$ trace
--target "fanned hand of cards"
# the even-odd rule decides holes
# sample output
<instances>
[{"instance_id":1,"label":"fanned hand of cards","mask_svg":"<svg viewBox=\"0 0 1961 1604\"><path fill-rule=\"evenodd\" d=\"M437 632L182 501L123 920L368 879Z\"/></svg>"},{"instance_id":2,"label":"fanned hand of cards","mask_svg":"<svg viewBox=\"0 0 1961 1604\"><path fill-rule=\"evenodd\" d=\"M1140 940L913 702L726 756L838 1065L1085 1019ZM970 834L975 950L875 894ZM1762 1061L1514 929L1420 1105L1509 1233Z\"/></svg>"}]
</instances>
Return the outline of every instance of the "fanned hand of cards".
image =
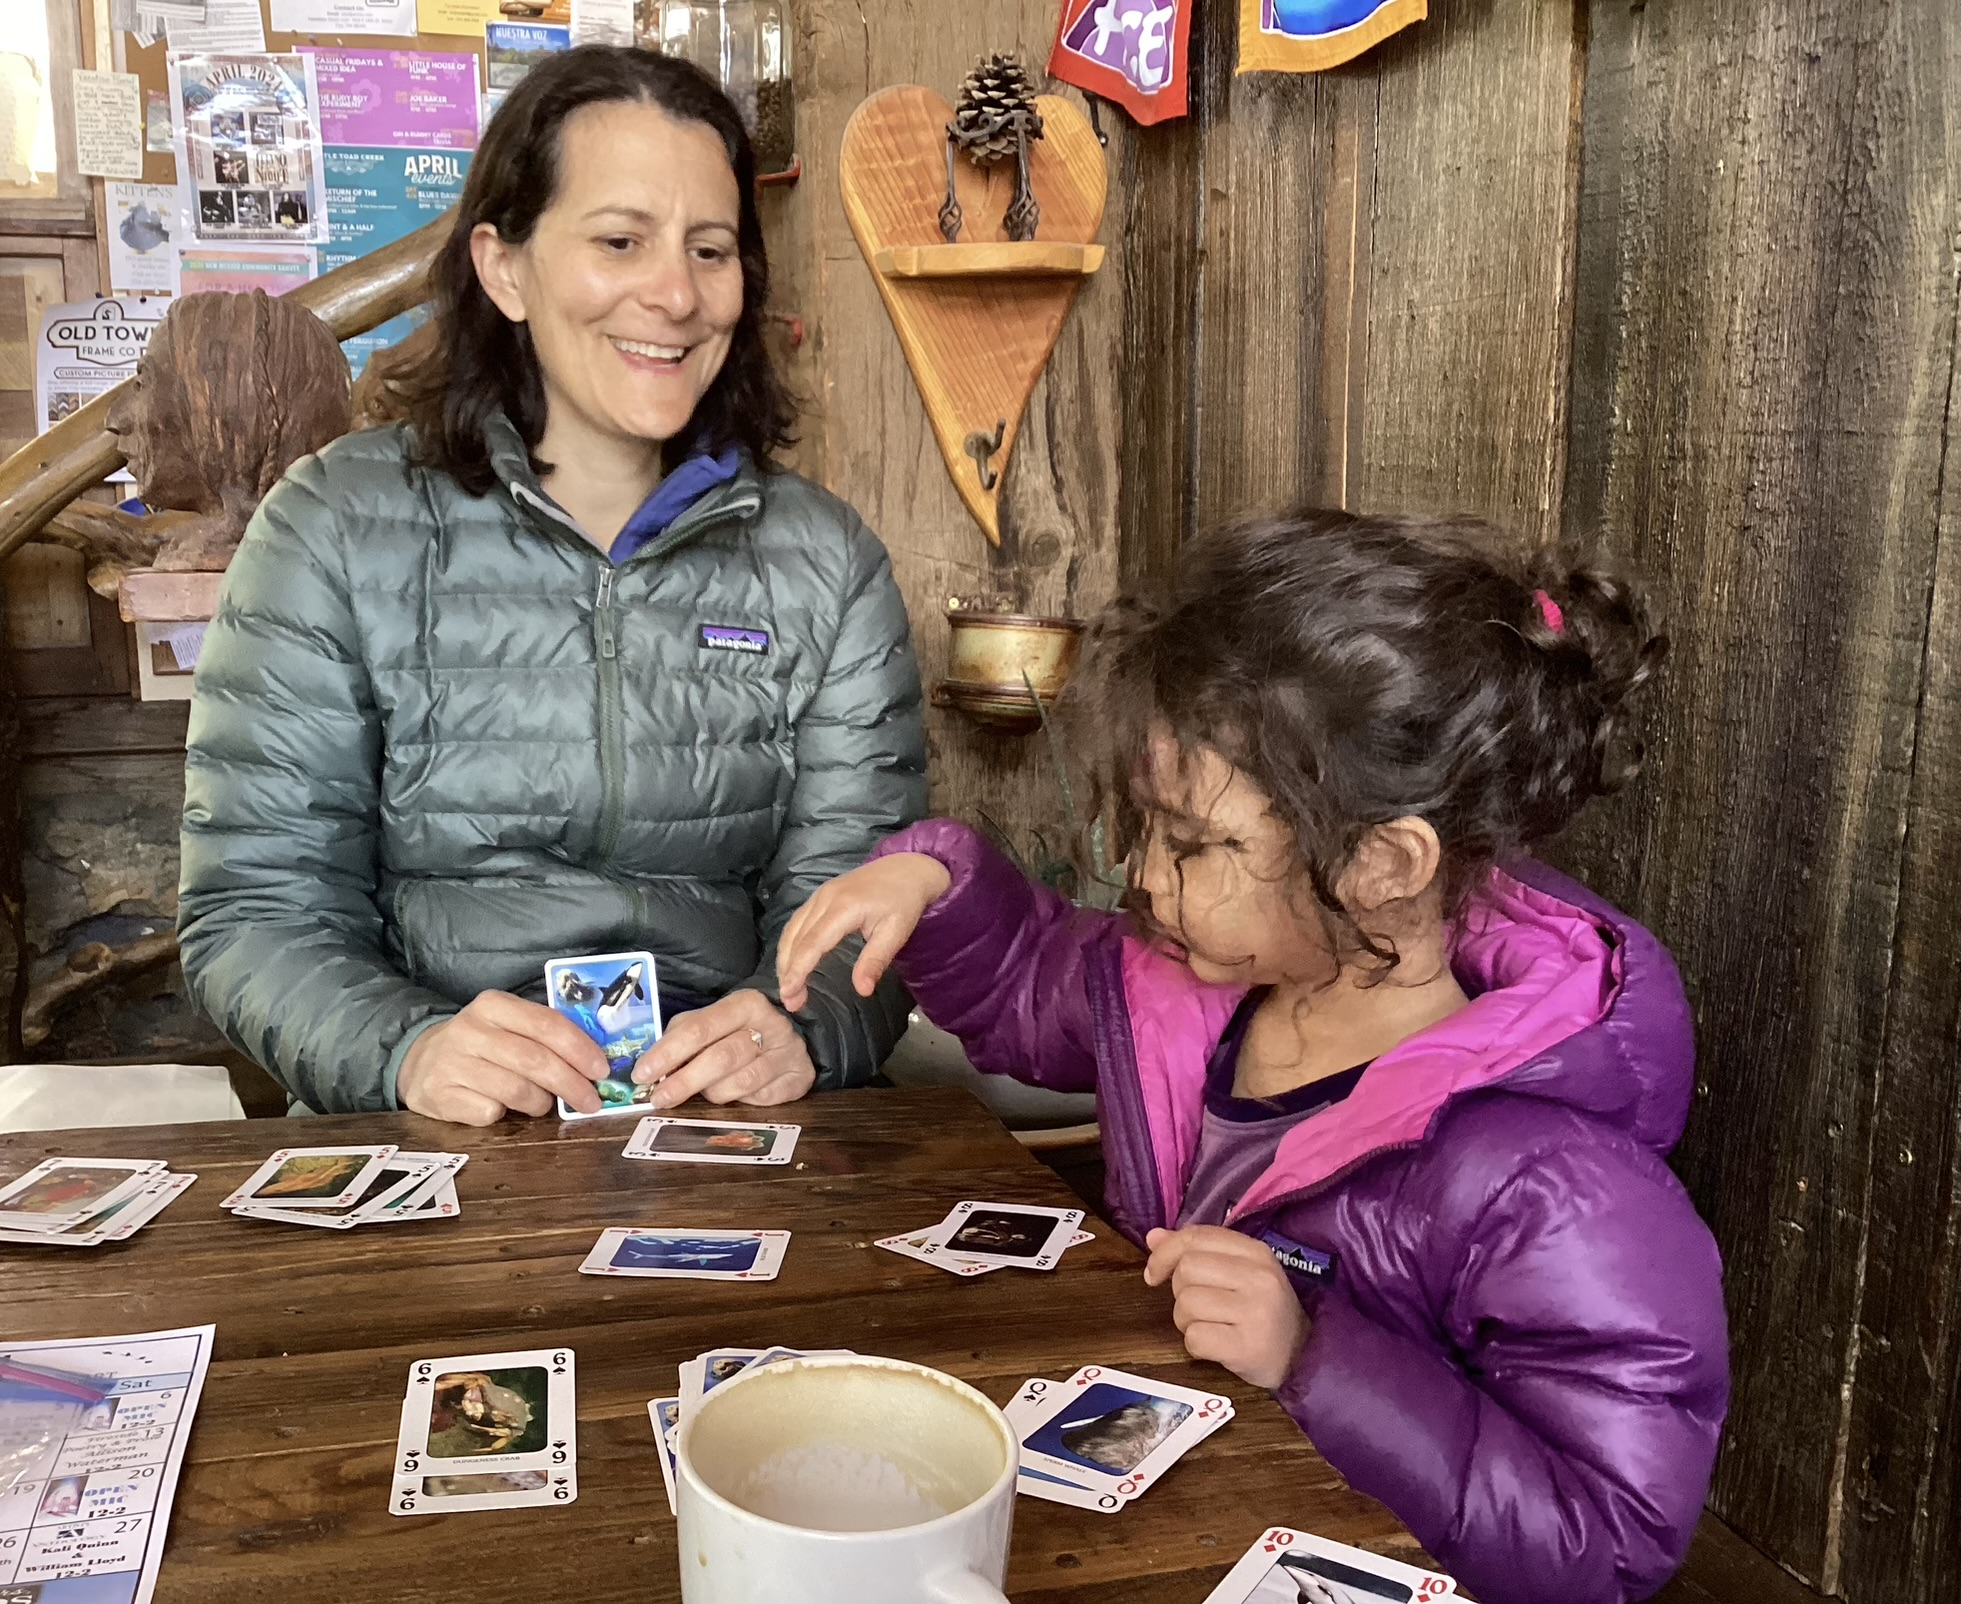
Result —
<instances>
[{"instance_id":1,"label":"fanned hand of cards","mask_svg":"<svg viewBox=\"0 0 1961 1604\"><path fill-rule=\"evenodd\" d=\"M421 1359L412 1365L400 1423L390 1511L397 1516L568 1504L577 1498L575 1360L569 1348Z\"/></svg>"},{"instance_id":2,"label":"fanned hand of cards","mask_svg":"<svg viewBox=\"0 0 1961 1604\"><path fill-rule=\"evenodd\" d=\"M0 1189L0 1243L93 1247L132 1236L197 1181L196 1174L168 1172L163 1161L52 1157Z\"/></svg>"},{"instance_id":3,"label":"fanned hand of cards","mask_svg":"<svg viewBox=\"0 0 1961 1604\"><path fill-rule=\"evenodd\" d=\"M1457 1595L1454 1579L1288 1528L1274 1527L1262 1535L1206 1599L1203 1604L1380 1604L1384 1601L1419 1604Z\"/></svg>"},{"instance_id":4,"label":"fanned hand of cards","mask_svg":"<svg viewBox=\"0 0 1961 1604\"><path fill-rule=\"evenodd\" d=\"M1233 1417L1230 1400L1113 1369L1086 1365L1063 1383L1036 1378L1025 1382L1004 1411L1021 1446L1018 1492L1102 1513L1115 1513L1156 1483L1175 1462Z\"/></svg>"},{"instance_id":5,"label":"fanned hand of cards","mask_svg":"<svg viewBox=\"0 0 1961 1604\"><path fill-rule=\"evenodd\" d=\"M404 1151L386 1145L283 1149L273 1154L220 1205L237 1216L321 1228L344 1230L376 1223L401 1223L452 1218L461 1213L454 1178L468 1160L465 1154Z\"/></svg>"},{"instance_id":6,"label":"fanned hand of cards","mask_svg":"<svg viewBox=\"0 0 1961 1604\"><path fill-rule=\"evenodd\" d=\"M1067 1249L1094 1239L1092 1233L1081 1230L1082 1210L1065 1210L1032 1205L962 1201L937 1225L879 1240L876 1246L963 1277L978 1276L999 1268L1010 1267L1048 1271L1054 1269Z\"/></svg>"},{"instance_id":7,"label":"fanned hand of cards","mask_svg":"<svg viewBox=\"0 0 1961 1604\"><path fill-rule=\"evenodd\" d=\"M804 1350L779 1346L764 1349L728 1348L710 1350L680 1365L678 1396L649 1400L648 1408L657 1443L670 1513L675 1512L675 1464L680 1426L708 1392L746 1372L794 1358L849 1354L851 1350Z\"/></svg>"}]
</instances>

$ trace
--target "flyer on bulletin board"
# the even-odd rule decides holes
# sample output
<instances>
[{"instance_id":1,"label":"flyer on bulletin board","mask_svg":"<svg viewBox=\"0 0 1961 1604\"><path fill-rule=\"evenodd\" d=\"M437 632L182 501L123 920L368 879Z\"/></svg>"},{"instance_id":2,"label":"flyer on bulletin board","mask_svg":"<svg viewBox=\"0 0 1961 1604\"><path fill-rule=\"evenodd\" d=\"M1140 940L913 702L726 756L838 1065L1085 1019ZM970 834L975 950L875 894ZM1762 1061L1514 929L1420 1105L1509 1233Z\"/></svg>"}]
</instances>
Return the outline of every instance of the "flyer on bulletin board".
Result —
<instances>
[{"instance_id":1,"label":"flyer on bulletin board","mask_svg":"<svg viewBox=\"0 0 1961 1604\"><path fill-rule=\"evenodd\" d=\"M104 186L111 291L147 295L177 294L177 231L180 225L175 186L108 181Z\"/></svg>"},{"instance_id":2,"label":"flyer on bulletin board","mask_svg":"<svg viewBox=\"0 0 1961 1604\"><path fill-rule=\"evenodd\" d=\"M270 0L272 29L298 33L341 33L412 37L416 31L416 0Z\"/></svg>"},{"instance_id":3,"label":"flyer on bulletin board","mask_svg":"<svg viewBox=\"0 0 1961 1604\"><path fill-rule=\"evenodd\" d=\"M168 298L109 296L83 302L56 304L45 309L36 345L35 400L38 433L43 433L135 374L140 359L170 303ZM110 476L112 480L128 481L126 468Z\"/></svg>"},{"instance_id":4,"label":"flyer on bulletin board","mask_svg":"<svg viewBox=\"0 0 1961 1604\"><path fill-rule=\"evenodd\" d=\"M317 80L311 58L301 54L227 56L170 55L167 69L177 151L181 212L188 234L203 242L319 243L327 238L326 202Z\"/></svg>"},{"instance_id":5,"label":"flyer on bulletin board","mask_svg":"<svg viewBox=\"0 0 1961 1604\"><path fill-rule=\"evenodd\" d=\"M321 254L323 270L331 270L401 239L439 217L459 200L470 158L469 152L328 146L326 154L332 239ZM356 378L375 352L400 342L426 318L420 307L341 344Z\"/></svg>"},{"instance_id":6,"label":"flyer on bulletin board","mask_svg":"<svg viewBox=\"0 0 1961 1604\"><path fill-rule=\"evenodd\" d=\"M318 276L318 253L313 246L246 246L241 245L186 246L179 254L180 294L207 292L245 293L258 289L270 296L278 296Z\"/></svg>"},{"instance_id":7,"label":"flyer on bulletin board","mask_svg":"<svg viewBox=\"0 0 1961 1604\"><path fill-rule=\"evenodd\" d=\"M322 139L326 146L395 146L472 151L479 140L478 60L472 54L300 47L314 62L319 90Z\"/></svg>"}]
</instances>

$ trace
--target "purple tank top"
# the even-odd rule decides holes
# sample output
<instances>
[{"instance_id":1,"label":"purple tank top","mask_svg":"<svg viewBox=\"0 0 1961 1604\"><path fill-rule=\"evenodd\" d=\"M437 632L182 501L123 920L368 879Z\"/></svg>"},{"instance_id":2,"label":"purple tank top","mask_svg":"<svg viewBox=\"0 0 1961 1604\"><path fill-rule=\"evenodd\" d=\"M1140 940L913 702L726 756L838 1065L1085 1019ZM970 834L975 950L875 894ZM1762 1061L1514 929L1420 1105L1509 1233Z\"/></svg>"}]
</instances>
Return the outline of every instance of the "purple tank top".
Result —
<instances>
[{"instance_id":1,"label":"purple tank top","mask_svg":"<svg viewBox=\"0 0 1961 1604\"><path fill-rule=\"evenodd\" d=\"M1223 1225L1233 1205L1270 1165L1281 1141L1289 1131L1349 1096L1368 1066L1364 1064L1267 1099L1247 1099L1232 1094L1237 1061L1250 1021L1271 988L1252 989L1240 1004L1208 1060L1201 1129L1191 1178L1175 1225Z\"/></svg>"}]
</instances>

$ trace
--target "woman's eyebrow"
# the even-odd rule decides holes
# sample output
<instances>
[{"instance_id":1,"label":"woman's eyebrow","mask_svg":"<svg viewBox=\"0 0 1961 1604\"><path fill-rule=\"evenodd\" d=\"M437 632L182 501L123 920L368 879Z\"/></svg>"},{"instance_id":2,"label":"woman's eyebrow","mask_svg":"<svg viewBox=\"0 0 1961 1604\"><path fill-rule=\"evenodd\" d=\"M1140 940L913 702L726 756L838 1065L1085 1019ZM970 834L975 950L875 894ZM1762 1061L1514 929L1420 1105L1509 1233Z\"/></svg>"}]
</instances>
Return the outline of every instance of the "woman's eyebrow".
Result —
<instances>
[{"instance_id":1,"label":"woman's eyebrow","mask_svg":"<svg viewBox=\"0 0 1961 1604\"><path fill-rule=\"evenodd\" d=\"M613 204L590 209L581 220L589 223L604 218L619 218L650 226L657 226L661 220L654 214L644 209L621 204ZM708 230L723 232L733 235L739 232L735 223L718 219L705 219L689 224L688 233L693 234Z\"/></svg>"}]
</instances>

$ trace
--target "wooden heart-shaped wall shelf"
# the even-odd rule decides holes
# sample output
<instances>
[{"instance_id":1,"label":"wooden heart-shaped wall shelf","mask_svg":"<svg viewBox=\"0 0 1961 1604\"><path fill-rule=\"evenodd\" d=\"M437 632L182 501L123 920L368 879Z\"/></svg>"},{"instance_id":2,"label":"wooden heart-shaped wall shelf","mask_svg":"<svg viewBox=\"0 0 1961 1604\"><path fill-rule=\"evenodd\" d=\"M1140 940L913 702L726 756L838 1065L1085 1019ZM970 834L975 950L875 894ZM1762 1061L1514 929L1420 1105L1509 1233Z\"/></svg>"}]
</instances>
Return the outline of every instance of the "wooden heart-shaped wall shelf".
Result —
<instances>
[{"instance_id":1,"label":"wooden heart-shaped wall shelf","mask_svg":"<svg viewBox=\"0 0 1961 1604\"><path fill-rule=\"evenodd\" d=\"M1057 96L1038 98L1045 136L1030 145L1030 177L1042 213L1036 241L1009 242L1002 222L1016 183L1012 161L981 169L960 155L956 160L956 193L965 218L958 244L944 243L938 223L946 185L946 131L954 110L940 95L919 86L894 86L869 97L855 112L843 136L840 171L845 211L898 335L950 473L966 505L993 543L999 544L998 496L1004 469L1034 385L1051 353L1082 279L1102 264L1103 248L1093 243L1105 205L1106 173L1102 147L1081 111Z\"/></svg>"}]
</instances>

